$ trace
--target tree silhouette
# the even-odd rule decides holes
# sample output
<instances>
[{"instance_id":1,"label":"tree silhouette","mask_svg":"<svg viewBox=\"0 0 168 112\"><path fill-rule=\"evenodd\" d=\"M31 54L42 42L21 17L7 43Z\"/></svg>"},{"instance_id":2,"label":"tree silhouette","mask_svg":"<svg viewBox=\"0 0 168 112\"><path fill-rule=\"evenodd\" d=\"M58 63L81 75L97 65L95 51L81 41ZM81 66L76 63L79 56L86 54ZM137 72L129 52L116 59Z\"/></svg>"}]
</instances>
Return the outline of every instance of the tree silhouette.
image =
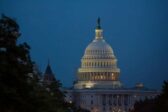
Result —
<instances>
[{"instance_id":1,"label":"tree silhouette","mask_svg":"<svg viewBox=\"0 0 168 112\"><path fill-rule=\"evenodd\" d=\"M34 107L29 102L32 100L30 96L32 96L33 92L33 83L36 79L35 75L33 75L32 71L33 71L32 67L33 67L29 54L29 51L30 47L25 43L17 45L17 39L18 39L20 35L19 31L19 27L17 23L15 21L8 17L2 14L2 18L0 20L0 91L1 89L0 96L0 107L1 111L7 111L5 112L12 111L30 110Z\"/></svg>"},{"instance_id":2,"label":"tree silhouette","mask_svg":"<svg viewBox=\"0 0 168 112\"><path fill-rule=\"evenodd\" d=\"M153 99L146 99L143 101L139 101L135 103L134 108L134 109L129 112L168 112L168 81L164 81L164 83L162 89L162 93L155 98Z\"/></svg>"},{"instance_id":3,"label":"tree silhouette","mask_svg":"<svg viewBox=\"0 0 168 112\"><path fill-rule=\"evenodd\" d=\"M64 100L64 96L63 92L59 89L61 86L59 82L60 81L57 81L46 87L39 80L38 73L40 72L35 72L33 69L34 64L31 60L29 53L30 49L29 45L26 43L21 44L17 44L17 41L20 36L20 31L19 26L16 21L4 15L3 14L0 20L0 112L63 112L68 111L68 107L65 101Z\"/></svg>"}]
</instances>

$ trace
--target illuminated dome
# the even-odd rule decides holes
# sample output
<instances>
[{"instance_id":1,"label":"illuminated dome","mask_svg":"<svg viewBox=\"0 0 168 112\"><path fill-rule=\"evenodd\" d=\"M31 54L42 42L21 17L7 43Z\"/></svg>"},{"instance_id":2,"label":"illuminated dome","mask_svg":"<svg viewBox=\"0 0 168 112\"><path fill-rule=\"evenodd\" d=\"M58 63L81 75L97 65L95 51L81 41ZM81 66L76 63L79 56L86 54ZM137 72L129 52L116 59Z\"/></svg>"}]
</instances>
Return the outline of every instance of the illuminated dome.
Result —
<instances>
[{"instance_id":1,"label":"illuminated dome","mask_svg":"<svg viewBox=\"0 0 168 112\"><path fill-rule=\"evenodd\" d=\"M96 40L92 40L94 41L90 43L87 47L85 51L84 57L82 58L115 58L113 54L113 51L110 45L108 45L104 39L94 39Z\"/></svg>"},{"instance_id":2,"label":"illuminated dome","mask_svg":"<svg viewBox=\"0 0 168 112\"><path fill-rule=\"evenodd\" d=\"M77 79L78 77L77 82L74 86L76 89L91 88L120 88L121 86L121 84L119 80L119 76L120 70L117 66L117 60L114 55L113 51L111 47L103 38L102 31L103 33L103 31L100 26L100 19L98 19L98 24L95 31L95 39L87 46L83 56L81 60L81 66L78 70Z\"/></svg>"}]
</instances>

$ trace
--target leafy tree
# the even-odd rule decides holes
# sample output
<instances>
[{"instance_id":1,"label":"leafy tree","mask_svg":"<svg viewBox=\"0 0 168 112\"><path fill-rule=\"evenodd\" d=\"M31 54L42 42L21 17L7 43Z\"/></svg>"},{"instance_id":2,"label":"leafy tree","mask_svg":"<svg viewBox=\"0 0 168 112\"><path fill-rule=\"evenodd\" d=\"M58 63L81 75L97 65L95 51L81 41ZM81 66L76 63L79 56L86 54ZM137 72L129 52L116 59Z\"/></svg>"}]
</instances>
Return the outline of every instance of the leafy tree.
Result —
<instances>
[{"instance_id":1,"label":"leafy tree","mask_svg":"<svg viewBox=\"0 0 168 112\"><path fill-rule=\"evenodd\" d=\"M0 110L3 111L8 112L13 111L11 112L20 111L28 111L33 109L35 107L30 104L30 103L32 99L33 89L33 84L36 79L35 75L32 74L32 63L29 55L29 51L30 47L25 43L17 45L17 40L20 35L19 28L18 24L13 20L10 18L6 16L2 15L2 17L0 20L0 91L1 89L0 96Z\"/></svg>"},{"instance_id":2,"label":"leafy tree","mask_svg":"<svg viewBox=\"0 0 168 112\"><path fill-rule=\"evenodd\" d=\"M160 95L153 99L146 99L143 101L136 102L134 106L134 109L129 112L168 112L168 81L164 81L163 87L162 89L162 93Z\"/></svg>"},{"instance_id":3,"label":"leafy tree","mask_svg":"<svg viewBox=\"0 0 168 112\"><path fill-rule=\"evenodd\" d=\"M47 91L48 94L46 99L48 103L48 107L47 107L50 112L63 112L68 111L68 106L69 106L67 102L65 102L64 97L65 97L63 91L60 90L61 84L58 80L55 81L50 84L48 84L44 86Z\"/></svg>"},{"instance_id":4,"label":"leafy tree","mask_svg":"<svg viewBox=\"0 0 168 112\"><path fill-rule=\"evenodd\" d=\"M3 14L0 20L0 112L64 112L69 109L67 105L64 101L64 94L59 90L60 86L61 86L59 82L57 81L46 87L42 85L38 78L38 73L40 72L34 72L33 67L34 63L31 60L29 53L30 48L27 43L19 44L17 44L17 41L21 34L20 33L19 25L16 22L16 21L4 15Z\"/></svg>"},{"instance_id":5,"label":"leafy tree","mask_svg":"<svg viewBox=\"0 0 168 112\"><path fill-rule=\"evenodd\" d=\"M162 87L162 92L158 97L156 100L156 108L157 112L168 112L168 81L164 81L164 83Z\"/></svg>"},{"instance_id":6,"label":"leafy tree","mask_svg":"<svg viewBox=\"0 0 168 112\"><path fill-rule=\"evenodd\" d=\"M68 110L69 108L69 112L91 112L89 110L81 108L82 107L76 107L74 103L68 103L68 108L69 106Z\"/></svg>"}]
</instances>

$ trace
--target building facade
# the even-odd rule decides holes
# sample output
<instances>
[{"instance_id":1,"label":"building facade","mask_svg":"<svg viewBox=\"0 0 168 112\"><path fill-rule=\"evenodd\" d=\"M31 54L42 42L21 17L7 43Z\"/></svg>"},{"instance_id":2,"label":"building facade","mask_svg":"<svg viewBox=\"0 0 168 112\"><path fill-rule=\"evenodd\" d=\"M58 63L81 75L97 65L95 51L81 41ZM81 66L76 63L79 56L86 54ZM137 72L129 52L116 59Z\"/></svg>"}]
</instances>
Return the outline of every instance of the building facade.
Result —
<instances>
[{"instance_id":1,"label":"building facade","mask_svg":"<svg viewBox=\"0 0 168 112\"><path fill-rule=\"evenodd\" d=\"M138 100L143 100L146 98L153 98L160 93L157 91L148 89L143 86L143 84L138 84L133 88L125 88L119 79L120 74L120 70L117 65L117 59L114 54L112 47L107 43L103 37L103 31L100 25L100 19L98 19L97 22L97 26L95 30L95 37L93 41L88 45L81 60L81 66L78 70L77 76L77 80L72 89L66 89L67 92L66 97L66 101L71 103L73 102L78 107L80 107L91 111L92 112L128 112L130 108L131 110L133 107L134 103Z\"/></svg>"}]
</instances>

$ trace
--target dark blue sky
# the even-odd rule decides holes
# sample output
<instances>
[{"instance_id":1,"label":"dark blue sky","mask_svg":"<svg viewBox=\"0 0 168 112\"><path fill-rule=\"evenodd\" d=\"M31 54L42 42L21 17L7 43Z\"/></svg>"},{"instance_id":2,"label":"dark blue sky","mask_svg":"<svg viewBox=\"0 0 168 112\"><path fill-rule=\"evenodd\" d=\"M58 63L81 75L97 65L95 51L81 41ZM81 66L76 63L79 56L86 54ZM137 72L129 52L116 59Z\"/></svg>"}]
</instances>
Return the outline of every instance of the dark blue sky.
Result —
<instances>
[{"instance_id":1,"label":"dark blue sky","mask_svg":"<svg viewBox=\"0 0 168 112\"><path fill-rule=\"evenodd\" d=\"M61 80L64 86L70 86L75 78L77 69L80 65L80 61L86 47L94 38L94 31L97 17L101 17L102 23L102 27L104 31L104 36L107 42L111 45L118 60L118 65L121 70L121 76L120 78L124 84L128 87L134 86L136 82L143 82L147 87L154 88L161 88L162 82L168 78L168 6L168 0L0 0L0 13L3 13L11 17L16 19L20 26L22 34L20 42L26 41L31 47L31 53L32 59L36 61L41 71L44 72L49 57L54 72L56 75L57 79Z\"/></svg>"}]
</instances>

